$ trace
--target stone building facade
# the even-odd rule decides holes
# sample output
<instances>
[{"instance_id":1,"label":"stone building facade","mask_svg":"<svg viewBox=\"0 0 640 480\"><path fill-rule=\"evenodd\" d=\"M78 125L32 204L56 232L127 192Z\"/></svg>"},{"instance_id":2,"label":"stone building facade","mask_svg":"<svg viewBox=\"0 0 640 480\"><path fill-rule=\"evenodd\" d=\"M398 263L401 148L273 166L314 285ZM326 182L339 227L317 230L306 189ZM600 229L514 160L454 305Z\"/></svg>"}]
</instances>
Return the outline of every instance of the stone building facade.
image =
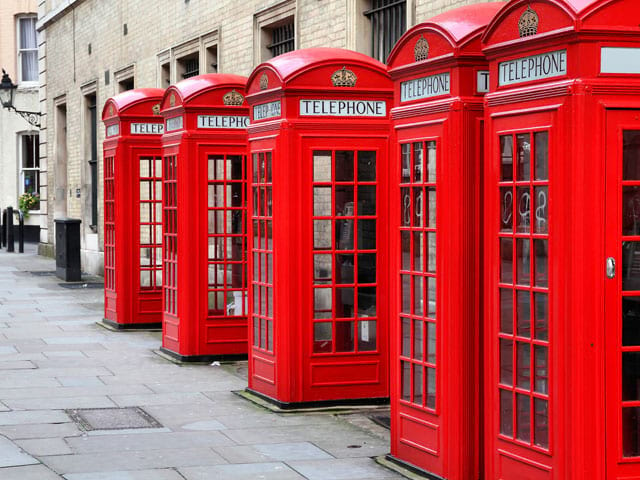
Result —
<instances>
[{"instance_id":1,"label":"stone building facade","mask_svg":"<svg viewBox=\"0 0 640 480\"><path fill-rule=\"evenodd\" d=\"M37 0L11 0L0 2L0 67L6 71L13 83L18 86L15 93L14 107L19 110L30 112L39 112L38 91L38 60L36 27L37 13ZM39 173L38 152L40 139L38 129L16 113L0 107L0 210L10 206L17 208L19 196L26 191L37 193L39 189L38 182ZM30 237L35 240L38 236L38 227L40 223L40 208L36 206L26 221L30 231Z\"/></svg>"},{"instance_id":2,"label":"stone building facade","mask_svg":"<svg viewBox=\"0 0 640 480\"><path fill-rule=\"evenodd\" d=\"M53 252L54 218L66 216L82 219L82 261L84 271L102 274L102 168L101 153L104 130L99 119L104 100L121 91L141 87L166 87L194 73L222 72L248 75L255 66L277 53L291 49L324 46L348 48L381 58L390 47L388 28L375 29L373 18L378 12L394 10L386 20L398 36L407 28L447 9L478 2L474 0L288 0L281 1L247 0L242 2L194 0L39 0L41 108L44 113L42 133L41 163L46 169L43 180L46 197L42 207L47 214L42 223L41 253Z\"/></svg>"}]
</instances>

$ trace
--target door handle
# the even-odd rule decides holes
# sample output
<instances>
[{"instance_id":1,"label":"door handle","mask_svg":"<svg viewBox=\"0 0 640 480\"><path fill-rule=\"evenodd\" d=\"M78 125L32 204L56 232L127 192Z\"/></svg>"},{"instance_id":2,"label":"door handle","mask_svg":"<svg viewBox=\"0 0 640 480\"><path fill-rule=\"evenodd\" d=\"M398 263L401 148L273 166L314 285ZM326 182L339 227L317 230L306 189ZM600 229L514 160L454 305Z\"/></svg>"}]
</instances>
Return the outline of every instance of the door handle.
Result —
<instances>
[{"instance_id":1,"label":"door handle","mask_svg":"<svg viewBox=\"0 0 640 480\"><path fill-rule=\"evenodd\" d=\"M615 278L616 272L616 262L614 258L612 257L608 257L606 261L606 274L609 279L611 279Z\"/></svg>"}]
</instances>

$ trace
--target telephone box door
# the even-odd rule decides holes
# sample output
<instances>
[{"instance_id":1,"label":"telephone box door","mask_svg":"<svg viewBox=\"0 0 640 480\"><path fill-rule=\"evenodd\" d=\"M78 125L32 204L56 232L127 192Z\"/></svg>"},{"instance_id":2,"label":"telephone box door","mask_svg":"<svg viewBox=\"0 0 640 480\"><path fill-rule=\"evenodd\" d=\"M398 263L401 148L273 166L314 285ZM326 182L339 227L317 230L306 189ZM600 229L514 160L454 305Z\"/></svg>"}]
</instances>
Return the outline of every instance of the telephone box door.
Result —
<instances>
[{"instance_id":1,"label":"telephone box door","mask_svg":"<svg viewBox=\"0 0 640 480\"><path fill-rule=\"evenodd\" d=\"M332 139L328 141L324 139L310 140L306 143L305 158L312 184L312 204L307 208L311 216L307 227L312 230L313 272L312 285L313 307L311 327L307 334L313 340L304 342L310 352L312 374L305 377L309 391L323 392L318 398L346 398L362 396L362 386L369 385L371 397L388 397L387 373L388 365L387 270L388 261L386 257L388 224L385 202L377 201L387 197L387 140L369 138L351 139Z\"/></svg>"},{"instance_id":2,"label":"telephone box door","mask_svg":"<svg viewBox=\"0 0 640 480\"><path fill-rule=\"evenodd\" d=\"M605 263L603 270L606 296L603 323L606 345L606 368L605 372L606 390L606 479L640 479L640 110L608 111L606 139L606 170Z\"/></svg>"}]
</instances>

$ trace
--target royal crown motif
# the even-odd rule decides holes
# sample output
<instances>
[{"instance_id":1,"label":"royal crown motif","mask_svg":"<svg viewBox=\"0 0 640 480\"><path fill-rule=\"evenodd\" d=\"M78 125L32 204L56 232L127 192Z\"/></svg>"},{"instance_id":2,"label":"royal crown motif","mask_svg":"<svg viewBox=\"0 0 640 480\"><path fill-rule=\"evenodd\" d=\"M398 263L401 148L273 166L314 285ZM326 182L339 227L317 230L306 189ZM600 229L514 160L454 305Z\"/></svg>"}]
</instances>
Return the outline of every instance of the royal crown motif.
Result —
<instances>
[{"instance_id":1,"label":"royal crown motif","mask_svg":"<svg viewBox=\"0 0 640 480\"><path fill-rule=\"evenodd\" d=\"M262 90L266 90L268 87L268 83L269 83L267 74L266 73L262 73L264 74L260 77L260 89Z\"/></svg>"},{"instance_id":2,"label":"royal crown motif","mask_svg":"<svg viewBox=\"0 0 640 480\"><path fill-rule=\"evenodd\" d=\"M110 105L108 110L108 114L109 116L113 116L114 114L114 109L113 105Z\"/></svg>"},{"instance_id":3,"label":"royal crown motif","mask_svg":"<svg viewBox=\"0 0 640 480\"><path fill-rule=\"evenodd\" d=\"M528 6L521 16L518 23L520 37L526 37L538 34L539 17L537 13L529 6Z\"/></svg>"},{"instance_id":4,"label":"royal crown motif","mask_svg":"<svg viewBox=\"0 0 640 480\"><path fill-rule=\"evenodd\" d=\"M334 72L331 77L331 81L335 87L355 87L356 85L357 77L354 72L348 69L344 66L343 68Z\"/></svg>"},{"instance_id":5,"label":"royal crown motif","mask_svg":"<svg viewBox=\"0 0 640 480\"><path fill-rule=\"evenodd\" d=\"M224 105L236 106L240 106L244 103L244 99L243 95L239 93L234 89L223 96L223 101Z\"/></svg>"},{"instance_id":6,"label":"royal crown motif","mask_svg":"<svg viewBox=\"0 0 640 480\"><path fill-rule=\"evenodd\" d=\"M159 103L152 105L152 111L154 115L159 115L160 113L161 106L160 103Z\"/></svg>"},{"instance_id":7,"label":"royal crown motif","mask_svg":"<svg viewBox=\"0 0 640 480\"><path fill-rule=\"evenodd\" d=\"M169 98L169 103L171 107L174 107L175 105L175 94L173 93L172 92Z\"/></svg>"},{"instance_id":8,"label":"royal crown motif","mask_svg":"<svg viewBox=\"0 0 640 480\"><path fill-rule=\"evenodd\" d=\"M429 44L422 34L415 44L414 52L415 62L422 61L428 59L429 51Z\"/></svg>"}]
</instances>

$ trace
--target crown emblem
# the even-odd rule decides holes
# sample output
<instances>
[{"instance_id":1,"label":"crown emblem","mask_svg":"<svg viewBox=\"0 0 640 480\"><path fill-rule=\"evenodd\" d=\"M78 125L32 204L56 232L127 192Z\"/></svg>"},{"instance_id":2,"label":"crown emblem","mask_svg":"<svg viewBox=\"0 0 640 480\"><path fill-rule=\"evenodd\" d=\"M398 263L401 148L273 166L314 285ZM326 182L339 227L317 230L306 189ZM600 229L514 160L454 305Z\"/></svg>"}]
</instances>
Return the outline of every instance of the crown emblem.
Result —
<instances>
[{"instance_id":1,"label":"crown emblem","mask_svg":"<svg viewBox=\"0 0 640 480\"><path fill-rule=\"evenodd\" d=\"M414 53L414 57L416 62L426 60L428 59L429 51L429 44L425 37L422 34L415 44Z\"/></svg>"},{"instance_id":2,"label":"crown emblem","mask_svg":"<svg viewBox=\"0 0 640 480\"><path fill-rule=\"evenodd\" d=\"M262 90L266 90L268 87L268 83L269 83L267 74L266 73L262 73L264 74L260 77L260 89Z\"/></svg>"},{"instance_id":3,"label":"crown emblem","mask_svg":"<svg viewBox=\"0 0 640 480\"><path fill-rule=\"evenodd\" d=\"M526 37L538 34L539 17L537 13L529 6L528 6L521 16L518 23L520 37Z\"/></svg>"},{"instance_id":4,"label":"crown emblem","mask_svg":"<svg viewBox=\"0 0 640 480\"><path fill-rule=\"evenodd\" d=\"M114 110L113 105L110 105L108 110L108 114L109 116L113 116L114 114Z\"/></svg>"},{"instance_id":5,"label":"crown emblem","mask_svg":"<svg viewBox=\"0 0 640 480\"><path fill-rule=\"evenodd\" d=\"M159 103L152 105L152 111L154 115L158 115L160 114L160 110L161 108L160 103Z\"/></svg>"},{"instance_id":6,"label":"crown emblem","mask_svg":"<svg viewBox=\"0 0 640 480\"><path fill-rule=\"evenodd\" d=\"M169 105L172 107L176 106L175 105L175 101L176 101L174 92L173 94L172 92L169 98Z\"/></svg>"},{"instance_id":7,"label":"crown emblem","mask_svg":"<svg viewBox=\"0 0 640 480\"><path fill-rule=\"evenodd\" d=\"M343 68L334 72L331 76L331 81L335 87L355 87L356 85L357 77L354 72L346 68L344 65Z\"/></svg>"},{"instance_id":8,"label":"crown emblem","mask_svg":"<svg viewBox=\"0 0 640 480\"><path fill-rule=\"evenodd\" d=\"M224 105L239 106L243 104L244 100L243 94L238 93L235 89L223 95L223 101Z\"/></svg>"}]
</instances>

